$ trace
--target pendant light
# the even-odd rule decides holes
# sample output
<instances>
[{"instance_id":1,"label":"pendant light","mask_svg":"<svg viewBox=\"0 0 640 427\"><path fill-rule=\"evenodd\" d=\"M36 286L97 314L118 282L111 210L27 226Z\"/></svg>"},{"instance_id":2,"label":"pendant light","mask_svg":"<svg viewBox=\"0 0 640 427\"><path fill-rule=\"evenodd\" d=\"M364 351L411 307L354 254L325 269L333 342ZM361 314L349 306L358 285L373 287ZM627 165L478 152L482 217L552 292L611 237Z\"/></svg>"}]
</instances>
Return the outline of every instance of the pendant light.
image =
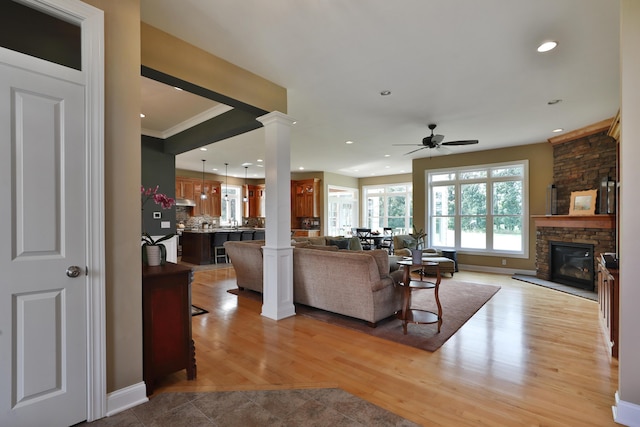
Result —
<instances>
[{"instance_id":1,"label":"pendant light","mask_svg":"<svg viewBox=\"0 0 640 427\"><path fill-rule=\"evenodd\" d=\"M202 159L203 164L202 181L201 193L200 198L203 200L207 199L207 195L205 192L204 176L205 166L205 159Z\"/></svg>"},{"instance_id":2,"label":"pendant light","mask_svg":"<svg viewBox=\"0 0 640 427\"><path fill-rule=\"evenodd\" d=\"M248 198L247 195L248 191L247 180L247 174L248 166L245 166L245 183L244 181L245 187L243 201L244 203L248 202Z\"/></svg>"},{"instance_id":3,"label":"pendant light","mask_svg":"<svg viewBox=\"0 0 640 427\"><path fill-rule=\"evenodd\" d=\"M225 163L225 202L227 202L229 201L228 192L228 163Z\"/></svg>"}]
</instances>

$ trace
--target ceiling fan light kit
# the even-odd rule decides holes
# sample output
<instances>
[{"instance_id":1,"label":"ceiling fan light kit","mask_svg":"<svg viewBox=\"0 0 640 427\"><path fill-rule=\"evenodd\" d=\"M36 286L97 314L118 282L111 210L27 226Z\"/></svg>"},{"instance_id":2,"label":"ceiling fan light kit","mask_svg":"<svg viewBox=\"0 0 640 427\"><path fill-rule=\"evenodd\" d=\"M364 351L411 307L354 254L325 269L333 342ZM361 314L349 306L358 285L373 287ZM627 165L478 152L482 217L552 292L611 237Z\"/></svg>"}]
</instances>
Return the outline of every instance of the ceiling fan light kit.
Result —
<instances>
[{"instance_id":1,"label":"ceiling fan light kit","mask_svg":"<svg viewBox=\"0 0 640 427\"><path fill-rule=\"evenodd\" d=\"M434 134L434 131L437 126L436 124L429 124L428 127L431 131L431 135L430 135L422 139L422 144L393 144L399 146L419 146L420 148L409 152L404 155L408 155L426 148L432 149L435 148L439 148L442 146L456 146L478 144L479 140L462 140L443 142L445 136L437 134Z\"/></svg>"}]
</instances>

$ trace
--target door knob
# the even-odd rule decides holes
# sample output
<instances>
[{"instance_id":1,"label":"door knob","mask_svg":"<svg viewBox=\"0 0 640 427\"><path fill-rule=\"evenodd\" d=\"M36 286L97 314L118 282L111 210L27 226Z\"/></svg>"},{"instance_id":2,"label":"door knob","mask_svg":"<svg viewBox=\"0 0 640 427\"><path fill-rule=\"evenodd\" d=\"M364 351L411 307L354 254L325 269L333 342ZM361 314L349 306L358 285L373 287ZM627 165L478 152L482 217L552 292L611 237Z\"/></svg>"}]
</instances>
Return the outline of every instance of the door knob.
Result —
<instances>
[{"instance_id":1,"label":"door knob","mask_svg":"<svg viewBox=\"0 0 640 427\"><path fill-rule=\"evenodd\" d=\"M81 274L81 270L80 267L76 266L71 266L67 268L66 273L68 277L72 277L73 278L77 277Z\"/></svg>"}]
</instances>

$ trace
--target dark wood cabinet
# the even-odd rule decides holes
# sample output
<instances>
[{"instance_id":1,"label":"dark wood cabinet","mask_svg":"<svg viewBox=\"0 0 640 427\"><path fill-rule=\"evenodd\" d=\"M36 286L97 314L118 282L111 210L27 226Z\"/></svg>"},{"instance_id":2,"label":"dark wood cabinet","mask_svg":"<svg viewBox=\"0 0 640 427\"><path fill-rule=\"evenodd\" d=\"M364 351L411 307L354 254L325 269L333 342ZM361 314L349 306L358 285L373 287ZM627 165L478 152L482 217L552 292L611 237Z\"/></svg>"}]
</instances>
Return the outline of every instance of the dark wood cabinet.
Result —
<instances>
[{"instance_id":1,"label":"dark wood cabinet","mask_svg":"<svg viewBox=\"0 0 640 427\"><path fill-rule=\"evenodd\" d=\"M192 264L200 265L205 264L211 264L212 260L211 233L194 231L183 231L182 236L182 261Z\"/></svg>"},{"instance_id":2,"label":"dark wood cabinet","mask_svg":"<svg viewBox=\"0 0 640 427\"><path fill-rule=\"evenodd\" d=\"M192 339L191 320L191 291L192 269L171 262L161 266L153 267L143 266L142 279L143 293L142 297L143 311L143 378L145 382L148 396L153 393L156 380L168 374L185 369L189 380L194 379L196 375L195 345Z\"/></svg>"},{"instance_id":3,"label":"dark wood cabinet","mask_svg":"<svg viewBox=\"0 0 640 427\"><path fill-rule=\"evenodd\" d=\"M600 318L606 341L611 346L611 356L617 358L618 356L619 339L618 334L619 310L619 276L618 269L607 268L601 256L598 260L598 301L600 314Z\"/></svg>"}]
</instances>

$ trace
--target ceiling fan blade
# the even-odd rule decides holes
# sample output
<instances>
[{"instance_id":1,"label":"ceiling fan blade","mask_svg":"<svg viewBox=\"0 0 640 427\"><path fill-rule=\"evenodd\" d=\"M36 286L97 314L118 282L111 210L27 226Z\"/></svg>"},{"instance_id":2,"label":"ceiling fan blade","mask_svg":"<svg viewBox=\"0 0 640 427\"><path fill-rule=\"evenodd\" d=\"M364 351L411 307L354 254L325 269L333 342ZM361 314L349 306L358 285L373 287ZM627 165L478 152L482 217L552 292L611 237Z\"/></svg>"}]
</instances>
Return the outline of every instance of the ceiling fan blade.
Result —
<instances>
[{"instance_id":1,"label":"ceiling fan blade","mask_svg":"<svg viewBox=\"0 0 640 427\"><path fill-rule=\"evenodd\" d=\"M391 144L394 146L423 146L423 144Z\"/></svg>"},{"instance_id":2,"label":"ceiling fan blade","mask_svg":"<svg viewBox=\"0 0 640 427\"><path fill-rule=\"evenodd\" d=\"M408 155L421 150L426 148L430 148L428 147L424 147L424 146L422 147L417 149L406 153L403 155Z\"/></svg>"},{"instance_id":3,"label":"ceiling fan blade","mask_svg":"<svg viewBox=\"0 0 640 427\"><path fill-rule=\"evenodd\" d=\"M469 145L476 144L480 141L476 140L460 140L458 141L454 141L444 142L440 145L460 146L463 145Z\"/></svg>"}]
</instances>

